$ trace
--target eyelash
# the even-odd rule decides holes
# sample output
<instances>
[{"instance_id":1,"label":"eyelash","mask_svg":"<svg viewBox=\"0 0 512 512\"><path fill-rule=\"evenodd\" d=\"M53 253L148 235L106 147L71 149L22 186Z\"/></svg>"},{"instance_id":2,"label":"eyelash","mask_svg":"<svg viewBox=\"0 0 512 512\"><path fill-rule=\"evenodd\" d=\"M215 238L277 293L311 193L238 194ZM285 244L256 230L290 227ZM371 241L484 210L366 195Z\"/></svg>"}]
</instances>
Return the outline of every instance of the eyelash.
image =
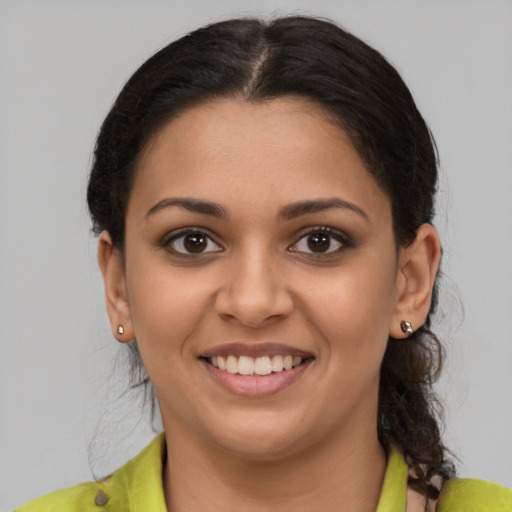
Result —
<instances>
[{"instance_id":1,"label":"eyelash","mask_svg":"<svg viewBox=\"0 0 512 512\"><path fill-rule=\"evenodd\" d=\"M317 252L319 253L293 250L290 252L298 252L302 254L306 254L310 257L319 258L331 256L339 253L348 248L353 247L353 244L349 238L342 232L326 226L319 226L317 227L311 228L306 232L301 235L297 242L295 242L292 246L297 246L302 240L315 235L327 235L331 240L329 240L329 249L332 244L332 239L339 243L339 247L335 249L324 252Z\"/></svg>"},{"instance_id":2,"label":"eyelash","mask_svg":"<svg viewBox=\"0 0 512 512\"><path fill-rule=\"evenodd\" d=\"M161 241L160 245L174 254L178 256L187 256L196 254L198 255L202 255L206 253L217 252L221 252L223 249L219 249L212 251L202 251L197 253L189 252L182 252L175 249L170 246L174 243L183 238L182 245L184 240L187 235L199 235L204 237L208 240L207 244L213 243L219 248L221 247L216 243L210 235L204 232L204 230L197 228L187 228L176 232L171 233L167 236Z\"/></svg>"},{"instance_id":3,"label":"eyelash","mask_svg":"<svg viewBox=\"0 0 512 512\"><path fill-rule=\"evenodd\" d=\"M326 226L317 226L319 227L310 228L299 237L297 241L288 248L290 252L302 254L307 254L309 257L318 258L331 256L340 252L347 248L353 247L353 244L347 236L341 232ZM161 241L160 246L166 249L176 255L186 257L195 255L202 255L214 252L222 252L223 250L219 244L217 244L213 238L203 230L198 228L187 228L176 232L171 233ZM334 239L340 246L334 250L330 250L316 253L315 252L297 251L297 249L291 249L291 247L295 247L304 239L314 235L327 235L330 239ZM187 235L198 235L204 237L208 240L207 244L213 243L218 249L202 251L196 253L176 250L176 248L172 248L172 244L175 243L181 239L182 246ZM329 240L329 250L333 240Z\"/></svg>"}]
</instances>

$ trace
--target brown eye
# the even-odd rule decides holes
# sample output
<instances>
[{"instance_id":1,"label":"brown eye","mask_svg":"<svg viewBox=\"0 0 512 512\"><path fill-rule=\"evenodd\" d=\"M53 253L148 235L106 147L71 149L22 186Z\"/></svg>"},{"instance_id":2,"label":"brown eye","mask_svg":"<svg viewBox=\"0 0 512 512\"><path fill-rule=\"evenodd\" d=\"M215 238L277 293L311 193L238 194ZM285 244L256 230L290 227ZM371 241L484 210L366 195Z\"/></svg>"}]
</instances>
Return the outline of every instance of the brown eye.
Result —
<instances>
[{"instance_id":1,"label":"brown eye","mask_svg":"<svg viewBox=\"0 0 512 512\"><path fill-rule=\"evenodd\" d=\"M204 251L207 246L207 240L205 236L201 234L191 234L185 236L183 240L183 245L185 249L189 252L194 253L198 253Z\"/></svg>"},{"instance_id":2,"label":"brown eye","mask_svg":"<svg viewBox=\"0 0 512 512\"><path fill-rule=\"evenodd\" d=\"M310 232L300 238L289 250L293 252L300 252L308 254L316 254L318 255L336 253L346 247L350 247L350 244L342 234L331 230L330 228L325 228Z\"/></svg>"},{"instance_id":3,"label":"brown eye","mask_svg":"<svg viewBox=\"0 0 512 512\"><path fill-rule=\"evenodd\" d=\"M326 252L330 247L331 243L330 236L324 233L317 233L307 236L307 244L310 250L314 252Z\"/></svg>"},{"instance_id":4,"label":"brown eye","mask_svg":"<svg viewBox=\"0 0 512 512\"><path fill-rule=\"evenodd\" d=\"M190 232L174 237L169 244L170 248L175 252L182 254L197 254L209 252L216 252L222 250L212 239L202 232Z\"/></svg>"}]
</instances>

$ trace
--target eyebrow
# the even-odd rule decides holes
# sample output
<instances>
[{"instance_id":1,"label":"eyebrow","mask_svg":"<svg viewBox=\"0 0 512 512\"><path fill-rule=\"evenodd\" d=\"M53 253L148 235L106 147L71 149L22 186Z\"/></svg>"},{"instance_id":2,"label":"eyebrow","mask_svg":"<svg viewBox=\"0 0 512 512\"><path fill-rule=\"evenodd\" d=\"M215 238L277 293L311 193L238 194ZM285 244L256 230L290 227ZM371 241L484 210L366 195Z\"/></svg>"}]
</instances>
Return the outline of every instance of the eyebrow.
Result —
<instances>
[{"instance_id":1,"label":"eyebrow","mask_svg":"<svg viewBox=\"0 0 512 512\"><path fill-rule=\"evenodd\" d=\"M310 200L293 203L282 208L279 213L279 217L284 220L290 220L303 215L316 213L333 208L339 208L348 210L358 214L368 222L369 222L369 217L367 213L355 204L335 197L326 199Z\"/></svg>"},{"instance_id":2,"label":"eyebrow","mask_svg":"<svg viewBox=\"0 0 512 512\"><path fill-rule=\"evenodd\" d=\"M226 210L221 206L219 204L207 201L189 198L167 198L160 201L150 208L146 214L146 218L160 211L169 207L176 206L180 207L192 212L208 215L223 219L228 219L229 216Z\"/></svg>"},{"instance_id":3,"label":"eyebrow","mask_svg":"<svg viewBox=\"0 0 512 512\"><path fill-rule=\"evenodd\" d=\"M348 210L358 214L369 222L369 218L366 212L356 205L350 202L334 197L330 198L302 201L290 204L284 207L279 211L278 218L284 220L290 220L304 215L316 213L333 208L338 208ZM229 214L222 206L217 203L208 201L190 198L165 198L150 208L146 214L146 218L164 209L175 206L180 207L192 212L207 215L226 220L229 219Z\"/></svg>"}]
</instances>

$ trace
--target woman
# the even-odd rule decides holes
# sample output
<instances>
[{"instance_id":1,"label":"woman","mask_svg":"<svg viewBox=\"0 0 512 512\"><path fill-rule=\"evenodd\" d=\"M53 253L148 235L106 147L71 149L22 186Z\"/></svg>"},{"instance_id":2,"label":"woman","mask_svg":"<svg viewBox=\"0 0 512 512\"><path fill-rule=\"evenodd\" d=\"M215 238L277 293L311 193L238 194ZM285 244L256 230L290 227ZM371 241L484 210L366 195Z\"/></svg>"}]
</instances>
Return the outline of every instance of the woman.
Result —
<instances>
[{"instance_id":1,"label":"woman","mask_svg":"<svg viewBox=\"0 0 512 512\"><path fill-rule=\"evenodd\" d=\"M388 512L426 510L512 510L512 492L493 483L456 479L440 437L431 385L440 370L442 349L429 327L442 248L432 222L437 173L436 153L430 133L401 77L374 49L327 21L292 16L267 23L252 19L228 21L205 27L167 46L141 66L124 88L99 132L87 198L99 241L98 258L104 280L107 308L113 335L139 355L156 394L165 432L136 458L105 480L50 494L18 510L150 510L154 511L233 510L339 510Z\"/></svg>"}]
</instances>

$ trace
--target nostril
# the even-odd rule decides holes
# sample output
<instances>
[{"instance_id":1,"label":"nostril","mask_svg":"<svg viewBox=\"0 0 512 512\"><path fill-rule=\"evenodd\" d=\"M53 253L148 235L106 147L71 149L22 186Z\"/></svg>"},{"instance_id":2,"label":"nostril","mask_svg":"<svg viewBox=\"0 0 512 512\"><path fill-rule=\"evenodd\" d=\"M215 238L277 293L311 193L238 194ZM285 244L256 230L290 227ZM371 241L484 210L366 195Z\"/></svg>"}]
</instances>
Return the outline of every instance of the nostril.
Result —
<instances>
[{"instance_id":1,"label":"nostril","mask_svg":"<svg viewBox=\"0 0 512 512\"><path fill-rule=\"evenodd\" d=\"M294 307L293 299L283 290L276 290L271 293L264 293L255 289L253 293L242 294L239 292L233 292L224 291L217 296L215 304L215 308L219 316L226 321L235 321L245 326L252 328L259 328L272 322L285 318L290 315Z\"/></svg>"}]
</instances>

